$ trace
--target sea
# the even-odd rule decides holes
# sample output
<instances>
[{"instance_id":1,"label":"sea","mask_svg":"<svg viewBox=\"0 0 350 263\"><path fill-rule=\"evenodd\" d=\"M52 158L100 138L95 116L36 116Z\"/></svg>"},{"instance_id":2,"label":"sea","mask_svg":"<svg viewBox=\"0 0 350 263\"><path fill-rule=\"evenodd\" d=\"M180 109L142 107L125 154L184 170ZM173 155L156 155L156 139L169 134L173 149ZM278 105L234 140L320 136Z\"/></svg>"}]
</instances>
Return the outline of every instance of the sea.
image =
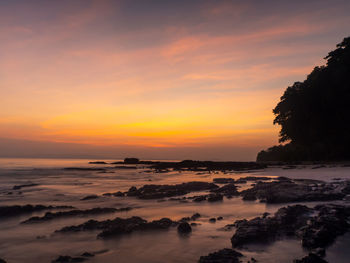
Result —
<instances>
[{"instance_id":1,"label":"sea","mask_svg":"<svg viewBox=\"0 0 350 263\"><path fill-rule=\"evenodd\" d=\"M10 217L0 218L0 257L10 263L25 263L51 262L61 255L78 256L85 252L94 253L94 257L89 258L87 262L103 263L108 262L146 262L163 263L198 262L200 257L224 248L231 248L230 240L236 229L224 227L240 219L252 219L266 212L273 213L282 207L290 204L268 204L255 201L243 201L241 197L225 198L220 202L190 202L183 200L158 199L154 200L141 200L134 197L123 197L107 196L102 194L128 190L132 186L138 187L148 184L175 184L194 181L212 182L214 178L230 178L237 179L249 176L265 176L273 179L280 176L302 179L314 179L328 181L350 180L350 167L338 164L319 165L275 166L264 169L235 172L170 171L165 173L157 173L145 165L138 165L124 169L117 168L112 163L120 160L56 159L38 159L0 158L0 206L24 205L28 204L35 205L73 206L78 209L86 209L98 207L110 207L114 208L131 207L130 211L90 216L67 217L39 223L23 224L23 221L33 216L43 216L47 211L38 212ZM159 231L139 231L109 239L98 239L96 230L71 233L55 233L55 231L64 227L83 223L91 219L100 220L138 216L148 220L156 220L166 217L176 221L200 212L200 216L190 235L179 235L175 227ZM299 240L292 238L283 238L272 243L256 244L237 250L244 254L242 261L247 262L253 258L262 263L288 263L309 253L303 249ZM350 234L345 234L337 239L327 250L326 258L327 262L348 263L350 256ZM98 195L95 199L81 200L88 195ZM304 204L312 207L322 202L309 202ZM214 223L208 221L214 217L224 217ZM251 187L250 183L240 186L240 190ZM91 164L90 161L103 161L105 164ZM349 205L348 201L336 201ZM85 169L64 169L73 167ZM203 194L198 192L189 194L196 195ZM28 185L16 190L20 185Z\"/></svg>"}]
</instances>

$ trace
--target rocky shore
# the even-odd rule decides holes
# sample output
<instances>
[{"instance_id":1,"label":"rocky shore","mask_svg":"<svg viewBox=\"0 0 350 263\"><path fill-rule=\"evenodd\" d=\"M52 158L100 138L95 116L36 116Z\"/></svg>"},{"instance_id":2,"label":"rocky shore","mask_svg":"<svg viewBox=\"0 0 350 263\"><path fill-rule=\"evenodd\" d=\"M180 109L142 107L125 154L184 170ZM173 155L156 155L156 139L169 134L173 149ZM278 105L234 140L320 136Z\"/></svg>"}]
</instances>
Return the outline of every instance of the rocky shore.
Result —
<instances>
[{"instance_id":1,"label":"rocky shore","mask_svg":"<svg viewBox=\"0 0 350 263\"><path fill-rule=\"evenodd\" d=\"M175 234L182 240L194 238L205 229L215 229L213 231L225 231L228 235L226 240L231 246L216 247L217 252L209 247L203 247L202 255L196 259L201 263L242 262L260 262L250 255L254 246L261 244L266 245L289 239L297 240L305 253L294 257L294 263L327 262L327 251L338 238L350 231L350 206L346 205L350 194L350 181L341 179L327 181L311 179L290 178L279 176L265 176L250 174L241 177L239 172L234 175L224 172L213 173L211 164L186 161L170 165L147 163L154 171L154 181L158 180L155 176L167 176L172 174L157 175L157 170L180 169L180 174L188 168L192 177L182 183L162 181L149 184L147 169L145 173L145 179L142 184L132 184L120 189L111 187L99 192L77 192L71 197L72 203L54 202L58 197L67 198L63 195L54 195L52 203L0 206L0 218L8 220L15 219L21 227L48 225L54 227L49 234L37 235L37 240L65 239L74 238L87 233L104 242L112 240L119 243L119 238L142 234L164 233ZM249 217L242 217L237 220L229 221L230 216L239 212L226 210L218 214L215 208L238 199L242 206L270 205L278 207L270 213L266 212ZM99 259L104 253L74 251L70 253L58 253L49 260L52 262L80 262ZM27 183L15 183L3 191L22 191L29 196L38 191L43 184L26 180ZM205 208L196 212L192 210L185 216L179 219L174 217L179 210L171 214L162 213L169 206L180 207L186 211L187 207ZM84 172L100 174L93 166L90 171L83 168L65 170L70 174ZM133 159L123 163L133 168L137 165L145 165L140 161ZM97 169L105 169L106 162L94 162L90 164L102 166ZM210 237L215 241L216 234L211 231ZM204 164L206 172L198 172ZM4 259L0 262L10 261L1 254ZM191 180L197 174L197 180ZM155 209L149 213L147 209ZM215 167L229 167L225 165ZM114 213L119 213L117 218Z\"/></svg>"}]
</instances>

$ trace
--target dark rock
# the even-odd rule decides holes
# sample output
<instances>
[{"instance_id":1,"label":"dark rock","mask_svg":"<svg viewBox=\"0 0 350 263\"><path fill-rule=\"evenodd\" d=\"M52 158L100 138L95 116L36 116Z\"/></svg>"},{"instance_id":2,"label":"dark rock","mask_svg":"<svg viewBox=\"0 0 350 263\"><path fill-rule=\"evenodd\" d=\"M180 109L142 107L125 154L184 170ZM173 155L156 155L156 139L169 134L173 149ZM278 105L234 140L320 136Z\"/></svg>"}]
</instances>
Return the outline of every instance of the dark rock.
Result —
<instances>
[{"instance_id":1,"label":"dark rock","mask_svg":"<svg viewBox=\"0 0 350 263\"><path fill-rule=\"evenodd\" d=\"M209 222L214 223L216 222L216 218L211 218L210 217Z\"/></svg>"},{"instance_id":2,"label":"dark rock","mask_svg":"<svg viewBox=\"0 0 350 263\"><path fill-rule=\"evenodd\" d=\"M183 197L179 198L169 198L168 201L178 201L185 200L182 198L186 198L187 197Z\"/></svg>"},{"instance_id":3,"label":"dark rock","mask_svg":"<svg viewBox=\"0 0 350 263\"><path fill-rule=\"evenodd\" d=\"M264 164L253 162L223 162L205 161L201 161L185 160L180 162L160 162L156 163L156 161L152 166L152 168L158 170L169 169L180 170L203 171L241 171L253 169L263 169L268 167Z\"/></svg>"},{"instance_id":4,"label":"dark rock","mask_svg":"<svg viewBox=\"0 0 350 263\"><path fill-rule=\"evenodd\" d=\"M291 202L314 201L320 201L341 200L344 196L344 194L337 191L332 185L328 185L320 186L320 188L314 189L314 186L309 185L305 183L296 183L292 181L276 181L272 182L259 182L253 187L249 189L242 191L241 194L243 196L243 200L252 200L259 199L262 201L269 203L284 203Z\"/></svg>"},{"instance_id":5,"label":"dark rock","mask_svg":"<svg viewBox=\"0 0 350 263\"><path fill-rule=\"evenodd\" d=\"M226 225L222 228L219 230L226 231L230 231L234 226L235 228L236 224L228 224Z\"/></svg>"},{"instance_id":6,"label":"dark rock","mask_svg":"<svg viewBox=\"0 0 350 263\"><path fill-rule=\"evenodd\" d=\"M190 233L192 230L191 226L186 222L183 222L179 224L177 228L178 232L181 233Z\"/></svg>"},{"instance_id":7,"label":"dark rock","mask_svg":"<svg viewBox=\"0 0 350 263\"><path fill-rule=\"evenodd\" d=\"M217 220L223 220L223 218L224 217L221 216L217 217Z\"/></svg>"},{"instance_id":8,"label":"dark rock","mask_svg":"<svg viewBox=\"0 0 350 263\"><path fill-rule=\"evenodd\" d=\"M23 214L36 212L45 210L60 209L70 209L75 207L69 206L55 206L35 205L31 205L27 204L29 205L25 205L21 206L20 205L6 206L0 206L0 217L8 217L15 216Z\"/></svg>"},{"instance_id":9,"label":"dark rock","mask_svg":"<svg viewBox=\"0 0 350 263\"><path fill-rule=\"evenodd\" d=\"M80 199L81 200L83 201L88 200L96 199L99 197L96 195L89 195L87 196L86 196Z\"/></svg>"},{"instance_id":10,"label":"dark rock","mask_svg":"<svg viewBox=\"0 0 350 263\"><path fill-rule=\"evenodd\" d=\"M89 252L85 252L80 255L83 257L94 257L95 255Z\"/></svg>"},{"instance_id":11,"label":"dark rock","mask_svg":"<svg viewBox=\"0 0 350 263\"><path fill-rule=\"evenodd\" d=\"M110 196L121 197L125 196L125 193L124 193L120 191L112 193L104 193L103 196Z\"/></svg>"},{"instance_id":12,"label":"dark rock","mask_svg":"<svg viewBox=\"0 0 350 263\"><path fill-rule=\"evenodd\" d=\"M211 202L222 201L223 199L223 195L219 194L210 194L207 199L209 201L207 202Z\"/></svg>"},{"instance_id":13,"label":"dark rock","mask_svg":"<svg viewBox=\"0 0 350 263\"><path fill-rule=\"evenodd\" d=\"M333 243L336 237L345 233L349 229L350 225L348 222L348 218L350 217L350 207L339 206L335 205L321 205L314 208L319 212L318 216L311 218L308 224L302 228L297 232L298 236L301 237L303 247L310 249L317 248L323 248Z\"/></svg>"},{"instance_id":14,"label":"dark rock","mask_svg":"<svg viewBox=\"0 0 350 263\"><path fill-rule=\"evenodd\" d=\"M29 187L38 186L39 184L32 183L30 184L16 185L13 187L13 190L19 190L25 187Z\"/></svg>"},{"instance_id":15,"label":"dark rock","mask_svg":"<svg viewBox=\"0 0 350 263\"><path fill-rule=\"evenodd\" d=\"M55 263L65 263L78 262L82 262L87 260L87 258L81 257L62 256L59 256L58 258L50 262Z\"/></svg>"},{"instance_id":16,"label":"dark rock","mask_svg":"<svg viewBox=\"0 0 350 263\"><path fill-rule=\"evenodd\" d=\"M96 215L108 213L120 212L124 211L128 211L132 209L131 207L127 207L123 208L117 208L119 209L113 208L95 208L84 210L74 210L59 212L54 213L50 212L48 212L42 217L32 217L27 220L26 220L21 223L36 223L48 221L55 219L62 218L78 216Z\"/></svg>"},{"instance_id":17,"label":"dark rock","mask_svg":"<svg viewBox=\"0 0 350 263\"><path fill-rule=\"evenodd\" d=\"M130 219L119 220L119 221L119 223L114 221L118 221L118 220L115 219L111 226L109 224L108 228L103 230L98 236L98 237L102 238L106 238L122 234L129 233L133 231L140 230L138 231L150 230L154 230L167 229L175 223L171 220L167 218L163 218L159 220L155 220L151 222L147 222L147 221L140 218L132 217L130 223ZM137 218L134 221L133 218Z\"/></svg>"},{"instance_id":18,"label":"dark rock","mask_svg":"<svg viewBox=\"0 0 350 263\"><path fill-rule=\"evenodd\" d=\"M327 261L326 261L317 255L312 253L310 253L308 254L310 255L306 256L300 260L295 260L292 262L297 263L327 263Z\"/></svg>"},{"instance_id":19,"label":"dark rock","mask_svg":"<svg viewBox=\"0 0 350 263\"><path fill-rule=\"evenodd\" d=\"M242 180L240 179L247 181L267 181L275 179L270 177L264 176L248 176L246 177L240 178L237 180Z\"/></svg>"},{"instance_id":20,"label":"dark rock","mask_svg":"<svg viewBox=\"0 0 350 263\"><path fill-rule=\"evenodd\" d=\"M230 196L234 196L239 194L237 190L237 187L232 183L228 184L227 184L219 188L213 189L212 188L211 192L218 193L222 194L226 196L228 195Z\"/></svg>"},{"instance_id":21,"label":"dark rock","mask_svg":"<svg viewBox=\"0 0 350 263\"><path fill-rule=\"evenodd\" d=\"M210 253L209 255L205 256L201 256L199 260L199 263L238 263L242 262L238 259L243 256L242 254L232 249L225 248L216 252Z\"/></svg>"},{"instance_id":22,"label":"dark rock","mask_svg":"<svg viewBox=\"0 0 350 263\"><path fill-rule=\"evenodd\" d=\"M301 239L303 247L310 250L317 249L313 251L320 256L325 255L322 249L332 244L337 237L347 232L350 227L348 221L350 217L350 207L339 205L329 204L327 205L321 205L317 206L313 209L307 208L306 206L298 205L283 207L276 212L273 217L258 217L251 220L239 220L235 222L236 232L231 239L232 245L235 247L244 245L250 243L274 241L277 238L284 236L295 236Z\"/></svg>"},{"instance_id":23,"label":"dark rock","mask_svg":"<svg viewBox=\"0 0 350 263\"><path fill-rule=\"evenodd\" d=\"M124 161L125 164L137 164L141 161L137 158L125 158Z\"/></svg>"},{"instance_id":24,"label":"dark rock","mask_svg":"<svg viewBox=\"0 0 350 263\"><path fill-rule=\"evenodd\" d=\"M89 164L108 164L106 162L102 161L90 161Z\"/></svg>"},{"instance_id":25,"label":"dark rock","mask_svg":"<svg viewBox=\"0 0 350 263\"><path fill-rule=\"evenodd\" d=\"M112 168L117 169L137 169L137 167L135 166L115 166Z\"/></svg>"},{"instance_id":26,"label":"dark rock","mask_svg":"<svg viewBox=\"0 0 350 263\"><path fill-rule=\"evenodd\" d=\"M201 202L206 200L207 199L207 195L204 195L200 196L196 196L193 200L193 202Z\"/></svg>"},{"instance_id":27,"label":"dark rock","mask_svg":"<svg viewBox=\"0 0 350 263\"><path fill-rule=\"evenodd\" d=\"M236 181L232 178L214 178L213 181L214 183L221 184L233 183Z\"/></svg>"},{"instance_id":28,"label":"dark rock","mask_svg":"<svg viewBox=\"0 0 350 263\"><path fill-rule=\"evenodd\" d=\"M271 214L267 212L266 212L264 213L263 213L262 217L265 218L269 216Z\"/></svg>"},{"instance_id":29,"label":"dark rock","mask_svg":"<svg viewBox=\"0 0 350 263\"><path fill-rule=\"evenodd\" d=\"M102 230L98 235L99 238L106 238L120 235L130 233L134 231L138 231L167 229L173 225L178 224L167 218L163 218L159 220L156 220L149 222L139 217L134 216L134 217L123 219L125 218L116 218L112 220L98 221L94 220L90 220L82 224L74 226L70 226L54 231L63 233L68 232L74 232L94 230Z\"/></svg>"},{"instance_id":30,"label":"dark rock","mask_svg":"<svg viewBox=\"0 0 350 263\"><path fill-rule=\"evenodd\" d=\"M141 199L155 199L175 196L184 195L191 192L209 190L214 189L219 187L213 183L203 182L189 182L175 185L145 185L138 189L129 189L127 196L136 196Z\"/></svg>"},{"instance_id":31,"label":"dark rock","mask_svg":"<svg viewBox=\"0 0 350 263\"><path fill-rule=\"evenodd\" d=\"M348 181L344 183L345 185L346 186L342 189L342 193L343 193L347 195L350 194L350 181Z\"/></svg>"},{"instance_id":32,"label":"dark rock","mask_svg":"<svg viewBox=\"0 0 350 263\"><path fill-rule=\"evenodd\" d=\"M6 263L6 261L5 260L0 258L0 263Z\"/></svg>"},{"instance_id":33,"label":"dark rock","mask_svg":"<svg viewBox=\"0 0 350 263\"><path fill-rule=\"evenodd\" d=\"M198 213L196 213L191 216L191 220L196 220L202 216Z\"/></svg>"},{"instance_id":34,"label":"dark rock","mask_svg":"<svg viewBox=\"0 0 350 263\"><path fill-rule=\"evenodd\" d=\"M326 253L326 250L323 248L318 248L314 250L313 253L321 257L325 257Z\"/></svg>"},{"instance_id":35,"label":"dark rock","mask_svg":"<svg viewBox=\"0 0 350 263\"><path fill-rule=\"evenodd\" d=\"M241 198L245 201L253 201L257 200L257 197L255 192L248 192L250 191L243 193L243 198Z\"/></svg>"},{"instance_id":36,"label":"dark rock","mask_svg":"<svg viewBox=\"0 0 350 263\"><path fill-rule=\"evenodd\" d=\"M116 197L122 197L126 195L123 193L123 192L119 191L111 194Z\"/></svg>"},{"instance_id":37,"label":"dark rock","mask_svg":"<svg viewBox=\"0 0 350 263\"><path fill-rule=\"evenodd\" d=\"M251 220L239 220L234 223L237 229L235 234L232 236L231 241L233 247L238 247L250 243L262 242L266 242L275 240L278 236L287 235L293 235L295 231L306 224L309 218L309 214L312 210L305 206L299 205L293 205L295 206L290 206L279 209L275 214L274 217L258 217Z\"/></svg>"},{"instance_id":38,"label":"dark rock","mask_svg":"<svg viewBox=\"0 0 350 263\"><path fill-rule=\"evenodd\" d=\"M234 184L243 184L247 183L247 179L246 181L244 178L240 178L234 182L236 183Z\"/></svg>"},{"instance_id":39,"label":"dark rock","mask_svg":"<svg viewBox=\"0 0 350 263\"><path fill-rule=\"evenodd\" d=\"M126 194L128 196L136 196L137 194L137 188L134 186L132 186L132 188L131 186Z\"/></svg>"}]
</instances>

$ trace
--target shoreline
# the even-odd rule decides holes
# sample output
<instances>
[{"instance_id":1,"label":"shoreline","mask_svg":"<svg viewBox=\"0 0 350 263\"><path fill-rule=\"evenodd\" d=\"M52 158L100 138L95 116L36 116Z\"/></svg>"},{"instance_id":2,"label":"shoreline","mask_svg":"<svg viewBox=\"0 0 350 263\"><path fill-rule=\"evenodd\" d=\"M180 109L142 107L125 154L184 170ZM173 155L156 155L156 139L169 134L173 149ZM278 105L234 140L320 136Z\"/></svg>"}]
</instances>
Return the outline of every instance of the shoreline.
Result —
<instances>
[{"instance_id":1,"label":"shoreline","mask_svg":"<svg viewBox=\"0 0 350 263\"><path fill-rule=\"evenodd\" d=\"M279 209L297 205L305 205L311 209L318 209L317 205L337 204L343 206L348 204L343 195L338 195L348 186L350 167L338 167L312 169L312 166L284 169L276 166L255 170L206 170L202 171L192 170L193 163L179 169L170 168L166 172L158 173L145 164L89 164L86 160L83 167L96 169L63 169L19 170L7 171L12 176L0 177L2 187L0 191L1 201L0 206L10 206L31 204L44 206L25 209L43 209L19 214L21 207L17 208L17 216L6 218L0 226L3 235L0 248L0 257L10 262L22 262L20 255L11 253L11 247L16 247L20 251L26 251L20 240L25 240L26 246L34 248L32 253L27 252L28 262L35 262L38 255L46 259L42 262L50 262L66 256L73 258L82 257L88 262L111 262L111 258L120 255L127 257L120 262L139 262L140 258L160 263L166 252L174 259L179 256L183 262L206 262L213 257L235 255L231 250L220 251L226 248L233 249L244 255L236 259L245 262L251 261L252 257L261 262L274 262L272 258L281 258L277 246L290 244L289 250L280 262L288 262L308 256L302 248L297 237L270 238L272 242L265 248L262 244L246 245L249 249L232 247L231 239L239 229L254 229L254 217L261 227L276 220L274 215ZM136 221L139 226L130 229L128 225L135 216L141 218ZM92 219L97 223L88 227L98 229L86 231L84 224ZM184 235L177 229L180 223L186 223L182 228L186 232L189 224L191 230ZM54 231L70 227L65 229L80 229L79 231L56 233ZM285 224L281 222L279 236L285 232ZM117 222L123 222L124 229L115 229ZM113 168L122 165L133 167L130 169ZM326 260L333 249L326 248ZM246 218L247 225L235 224ZM133 255L127 256L127 247L133 251ZM95 255L91 257L81 256L86 252ZM61 206L70 206L75 208L54 209ZM201 215L192 221L191 217L197 213ZM125 221L112 221L119 217ZM101 171L106 165L112 168ZM54 205L50 211L44 209ZM170 220L157 221L165 217ZM174 168L180 163L173 163ZM158 247L163 243L162 250ZM109 252L97 253L104 250ZM102 231L106 231L97 238Z\"/></svg>"}]
</instances>

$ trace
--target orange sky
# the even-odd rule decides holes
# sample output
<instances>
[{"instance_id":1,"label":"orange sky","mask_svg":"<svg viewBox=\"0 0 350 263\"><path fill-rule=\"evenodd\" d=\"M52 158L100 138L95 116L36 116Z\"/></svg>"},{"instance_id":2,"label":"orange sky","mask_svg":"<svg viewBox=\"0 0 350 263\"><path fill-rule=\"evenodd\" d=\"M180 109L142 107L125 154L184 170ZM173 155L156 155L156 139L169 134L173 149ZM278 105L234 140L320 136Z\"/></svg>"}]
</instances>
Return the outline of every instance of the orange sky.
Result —
<instances>
[{"instance_id":1,"label":"orange sky","mask_svg":"<svg viewBox=\"0 0 350 263\"><path fill-rule=\"evenodd\" d=\"M239 160L253 160L258 150L277 143L279 128L272 125L273 118L272 110L287 86L304 79L314 66L323 63L322 58L348 34L350 3L346 1L268 1L55 1L0 1L0 139L80 144L116 149L113 154L118 155L118 148L123 149L123 154L128 154L128 149L152 150L146 157L153 158L160 156L182 159L188 157L189 150L169 155L171 149L204 149L197 151L198 159L215 158L207 150L229 149L226 159ZM248 149L242 157L235 149ZM0 156L7 155L0 150Z\"/></svg>"}]
</instances>

